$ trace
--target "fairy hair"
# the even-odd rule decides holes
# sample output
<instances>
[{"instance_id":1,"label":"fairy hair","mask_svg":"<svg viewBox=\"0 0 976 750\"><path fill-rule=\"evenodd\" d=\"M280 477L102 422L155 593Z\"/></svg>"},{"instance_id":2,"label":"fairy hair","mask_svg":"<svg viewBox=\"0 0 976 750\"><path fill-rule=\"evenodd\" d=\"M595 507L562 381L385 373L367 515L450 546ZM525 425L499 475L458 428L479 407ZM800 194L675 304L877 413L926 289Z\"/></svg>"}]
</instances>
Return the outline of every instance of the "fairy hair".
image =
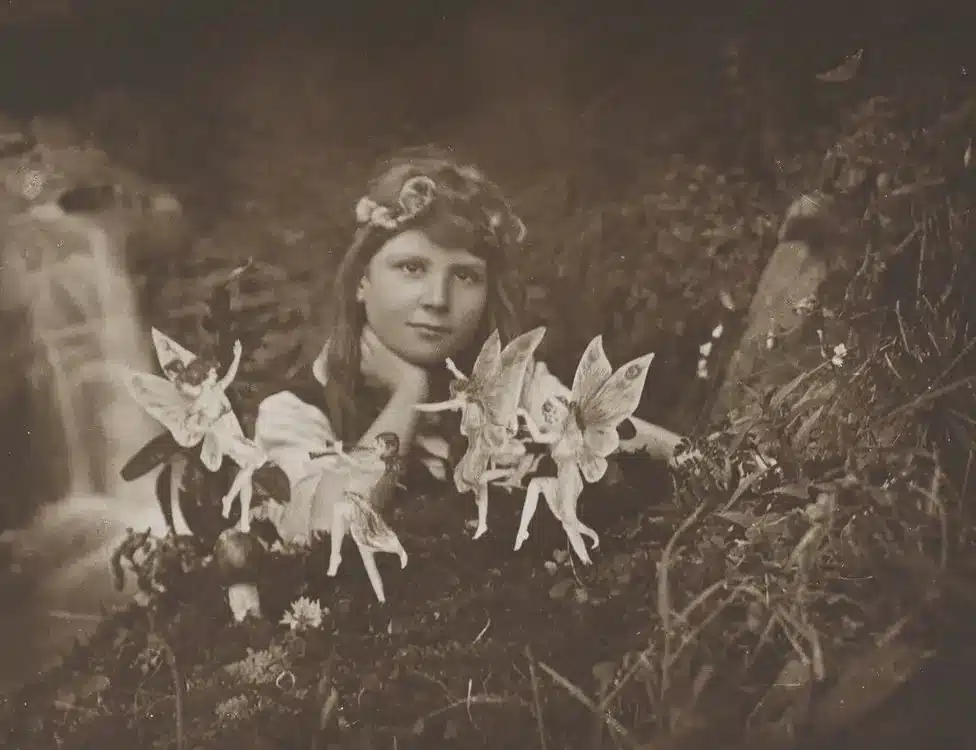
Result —
<instances>
[{"instance_id":1,"label":"fairy hair","mask_svg":"<svg viewBox=\"0 0 976 750\"><path fill-rule=\"evenodd\" d=\"M503 343L512 339L519 331L520 296L510 257L523 238L524 228L496 185L487 180L477 168L458 162L449 151L430 146L406 149L381 163L356 211L360 225L338 266L333 282L328 321L330 331L328 356L325 364L327 380L326 399L333 426L341 440L355 440L366 431L375 415L364 413L363 401L357 398L362 388L360 369L360 338L366 316L356 297L356 289L371 259L390 238L408 229L419 229L432 241L448 247L463 248L487 262L488 294L485 314L471 345L454 359L463 367L471 367L483 340L497 327ZM412 181L431 191L421 207L404 205L404 186ZM446 374L435 369L435 390L447 390Z\"/></svg>"}]
</instances>

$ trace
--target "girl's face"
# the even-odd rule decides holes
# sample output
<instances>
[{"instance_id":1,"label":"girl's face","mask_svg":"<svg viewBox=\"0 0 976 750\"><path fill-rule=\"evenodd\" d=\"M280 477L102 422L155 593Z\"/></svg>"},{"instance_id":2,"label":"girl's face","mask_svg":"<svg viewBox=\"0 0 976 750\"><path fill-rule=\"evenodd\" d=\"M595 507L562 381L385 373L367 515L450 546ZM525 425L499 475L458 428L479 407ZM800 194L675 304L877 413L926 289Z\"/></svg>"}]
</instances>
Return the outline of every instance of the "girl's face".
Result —
<instances>
[{"instance_id":1,"label":"girl's face","mask_svg":"<svg viewBox=\"0 0 976 750\"><path fill-rule=\"evenodd\" d=\"M360 282L356 297L364 306L367 323L386 346L409 363L419 366L434 366L470 346L481 322L487 305L487 271L485 261L466 250L446 248L432 241L421 230L409 229L388 240L371 259Z\"/></svg>"}]
</instances>

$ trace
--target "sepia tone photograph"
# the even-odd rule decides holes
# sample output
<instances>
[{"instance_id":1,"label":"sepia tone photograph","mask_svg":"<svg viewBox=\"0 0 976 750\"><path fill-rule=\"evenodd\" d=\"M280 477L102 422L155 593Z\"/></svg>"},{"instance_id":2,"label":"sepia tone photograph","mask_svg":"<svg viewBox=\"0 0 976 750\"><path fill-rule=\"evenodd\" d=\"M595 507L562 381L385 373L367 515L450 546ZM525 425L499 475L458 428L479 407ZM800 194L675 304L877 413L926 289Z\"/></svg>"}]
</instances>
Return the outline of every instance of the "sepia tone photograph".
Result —
<instances>
[{"instance_id":1,"label":"sepia tone photograph","mask_svg":"<svg viewBox=\"0 0 976 750\"><path fill-rule=\"evenodd\" d=\"M972 748L976 550L976 312L965 288L976 272L976 163L975 9L960 2L582 2L315 3L308 0L8 0L0 8L0 741L7 750L515 750L783 750Z\"/></svg>"}]
</instances>

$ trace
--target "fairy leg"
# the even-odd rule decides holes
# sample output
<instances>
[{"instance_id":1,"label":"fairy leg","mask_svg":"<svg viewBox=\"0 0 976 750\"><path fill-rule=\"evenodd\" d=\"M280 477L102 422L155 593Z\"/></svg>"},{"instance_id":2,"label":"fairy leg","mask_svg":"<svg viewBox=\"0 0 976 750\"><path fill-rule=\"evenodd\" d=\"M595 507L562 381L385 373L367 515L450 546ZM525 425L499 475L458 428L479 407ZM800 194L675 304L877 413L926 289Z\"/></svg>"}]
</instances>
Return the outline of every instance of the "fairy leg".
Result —
<instances>
[{"instance_id":1,"label":"fairy leg","mask_svg":"<svg viewBox=\"0 0 976 750\"><path fill-rule=\"evenodd\" d=\"M593 529L577 519L578 528L582 535L590 539L591 543L590 548L595 549L599 548L600 542L600 537Z\"/></svg>"},{"instance_id":2,"label":"fairy leg","mask_svg":"<svg viewBox=\"0 0 976 750\"><path fill-rule=\"evenodd\" d=\"M574 551L583 564L588 565L592 562L590 558L579 527L577 526L564 523L563 526L571 546Z\"/></svg>"},{"instance_id":3,"label":"fairy leg","mask_svg":"<svg viewBox=\"0 0 976 750\"><path fill-rule=\"evenodd\" d=\"M530 480L523 505L520 522L516 537L514 550L519 550L529 536L528 529L529 524L534 516L537 509L540 496L543 492L544 484L548 478L537 477Z\"/></svg>"},{"instance_id":4,"label":"fairy leg","mask_svg":"<svg viewBox=\"0 0 976 750\"><path fill-rule=\"evenodd\" d=\"M250 529L251 513L251 504L253 497L253 485L249 480L243 486L240 491L241 509L241 516L238 527L241 532L245 533L249 533ZM251 471L246 473L250 475Z\"/></svg>"},{"instance_id":5,"label":"fairy leg","mask_svg":"<svg viewBox=\"0 0 976 750\"><path fill-rule=\"evenodd\" d=\"M378 569L375 559L375 552L364 544L357 542L357 547L361 555L366 572L378 601L382 603L386 602L383 582Z\"/></svg>"},{"instance_id":6,"label":"fairy leg","mask_svg":"<svg viewBox=\"0 0 976 750\"><path fill-rule=\"evenodd\" d=\"M476 500L478 512L477 527L472 539L478 539L484 535L487 531L487 517L489 494L488 483L482 482L479 486Z\"/></svg>"},{"instance_id":7,"label":"fairy leg","mask_svg":"<svg viewBox=\"0 0 976 750\"><path fill-rule=\"evenodd\" d=\"M584 527L587 531L587 536L596 536L594 532L579 521L577 507L583 488L583 479L577 464L568 462L559 467L558 478L558 489L555 504L558 509L557 515L562 523L573 550L584 564L592 564L582 536Z\"/></svg>"},{"instance_id":8,"label":"fairy leg","mask_svg":"<svg viewBox=\"0 0 976 750\"><path fill-rule=\"evenodd\" d=\"M526 476L532 469L533 465L536 461L536 457L532 455L526 455L520 459L516 468L510 472L501 486L511 489L519 489L521 488Z\"/></svg>"},{"instance_id":9,"label":"fairy leg","mask_svg":"<svg viewBox=\"0 0 976 750\"><path fill-rule=\"evenodd\" d=\"M248 473L243 469L239 469L228 491L224 496L222 500L222 514L225 519L229 517L233 501L241 494L246 482L249 478Z\"/></svg>"},{"instance_id":10,"label":"fairy leg","mask_svg":"<svg viewBox=\"0 0 976 750\"><path fill-rule=\"evenodd\" d=\"M330 560L327 575L332 577L336 575L341 562L341 546L348 529L347 510L346 502L344 498L333 504L330 534Z\"/></svg>"}]
</instances>

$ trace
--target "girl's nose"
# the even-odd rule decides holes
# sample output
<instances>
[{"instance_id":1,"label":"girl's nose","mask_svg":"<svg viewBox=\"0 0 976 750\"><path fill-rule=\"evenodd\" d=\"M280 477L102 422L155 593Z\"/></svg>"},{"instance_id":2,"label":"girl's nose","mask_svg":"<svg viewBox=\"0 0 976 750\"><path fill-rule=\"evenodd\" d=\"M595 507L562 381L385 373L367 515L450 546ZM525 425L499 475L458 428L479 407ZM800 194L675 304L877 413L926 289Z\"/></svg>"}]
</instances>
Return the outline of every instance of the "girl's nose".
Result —
<instances>
[{"instance_id":1,"label":"girl's nose","mask_svg":"<svg viewBox=\"0 0 976 750\"><path fill-rule=\"evenodd\" d=\"M422 302L425 308L440 310L445 310L449 307L450 284L450 274L446 272L435 272L429 274L426 280Z\"/></svg>"}]
</instances>

